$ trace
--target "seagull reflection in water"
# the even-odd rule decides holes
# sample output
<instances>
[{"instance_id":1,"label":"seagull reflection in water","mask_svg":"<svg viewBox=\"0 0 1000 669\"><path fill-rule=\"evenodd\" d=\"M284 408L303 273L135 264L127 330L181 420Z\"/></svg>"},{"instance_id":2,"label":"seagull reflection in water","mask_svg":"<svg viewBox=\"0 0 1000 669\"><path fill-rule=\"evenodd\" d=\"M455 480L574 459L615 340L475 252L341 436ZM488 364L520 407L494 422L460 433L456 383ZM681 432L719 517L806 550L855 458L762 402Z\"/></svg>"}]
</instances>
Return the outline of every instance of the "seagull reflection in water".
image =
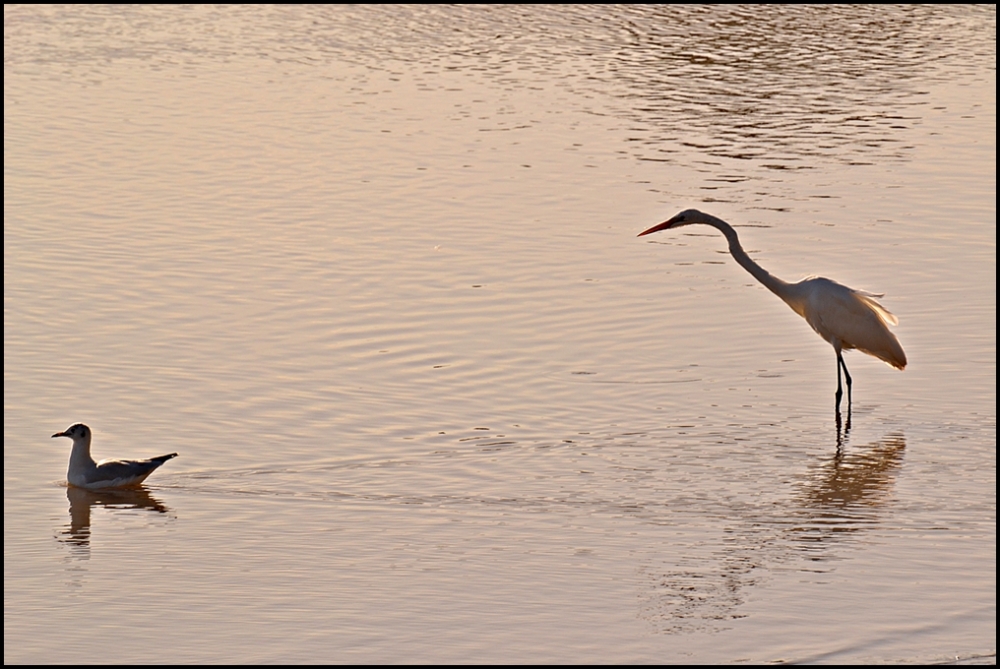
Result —
<instances>
[{"instance_id":1,"label":"seagull reflection in water","mask_svg":"<svg viewBox=\"0 0 1000 669\"><path fill-rule=\"evenodd\" d=\"M73 549L74 554L80 557L89 557L89 552L91 533L91 516L93 507L102 506L112 511L140 509L162 514L168 513L169 509L145 488L90 490L73 486L67 486L66 491L69 502L70 522L68 527L61 532L58 540Z\"/></svg>"}]
</instances>

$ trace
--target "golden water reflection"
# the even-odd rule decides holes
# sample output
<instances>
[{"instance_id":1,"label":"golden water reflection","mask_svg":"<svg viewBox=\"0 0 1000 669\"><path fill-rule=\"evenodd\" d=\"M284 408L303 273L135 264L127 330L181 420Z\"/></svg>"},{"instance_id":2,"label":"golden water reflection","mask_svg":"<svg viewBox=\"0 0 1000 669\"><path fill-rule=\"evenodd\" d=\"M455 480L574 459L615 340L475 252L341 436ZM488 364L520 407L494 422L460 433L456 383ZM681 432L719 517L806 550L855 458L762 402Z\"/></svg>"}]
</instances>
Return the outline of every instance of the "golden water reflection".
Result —
<instances>
[{"instance_id":1,"label":"golden water reflection","mask_svg":"<svg viewBox=\"0 0 1000 669\"><path fill-rule=\"evenodd\" d=\"M892 489L901 467L906 445L905 436L893 433L860 449L838 448L834 455L810 470L802 482L796 501L799 508L797 515L804 520L791 530L797 541L807 548L826 543L846 532L855 532L869 527L878 520L879 512L889 504L892 498Z\"/></svg>"},{"instance_id":2,"label":"golden water reflection","mask_svg":"<svg viewBox=\"0 0 1000 669\"><path fill-rule=\"evenodd\" d=\"M835 454L811 466L792 487L797 489L787 504L764 498L754 504L732 504L720 512L724 519L723 539L696 537L678 554L673 552L659 567L644 567L645 576L652 581L651 588L643 596L639 614L661 632L674 634L701 631L716 631L747 615L742 609L751 591L767 583L775 570L786 569L805 554L809 564L802 569L816 573L818 563L840 559L848 549L847 541L857 542L865 530L872 530L891 506L894 485L902 465L906 444L903 434L891 434L858 449L842 445L839 433ZM832 564L818 570L822 572L834 569Z\"/></svg>"}]
</instances>

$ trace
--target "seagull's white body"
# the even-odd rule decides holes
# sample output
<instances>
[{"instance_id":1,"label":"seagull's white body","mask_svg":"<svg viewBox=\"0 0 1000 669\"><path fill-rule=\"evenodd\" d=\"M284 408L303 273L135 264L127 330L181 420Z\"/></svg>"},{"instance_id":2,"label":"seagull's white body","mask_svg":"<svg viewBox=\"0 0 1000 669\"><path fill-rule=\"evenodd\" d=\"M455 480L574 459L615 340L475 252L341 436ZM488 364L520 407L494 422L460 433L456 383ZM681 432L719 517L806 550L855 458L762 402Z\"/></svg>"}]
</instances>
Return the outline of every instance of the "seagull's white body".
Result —
<instances>
[{"instance_id":1,"label":"seagull's white body","mask_svg":"<svg viewBox=\"0 0 1000 669\"><path fill-rule=\"evenodd\" d=\"M73 440L66 481L72 486L89 489L138 486L156 469L169 459L176 457L178 453L173 453L143 460L126 460L106 459L96 463L90 452L92 434L90 428L79 422L63 432L56 433L51 437L67 437Z\"/></svg>"}]
</instances>

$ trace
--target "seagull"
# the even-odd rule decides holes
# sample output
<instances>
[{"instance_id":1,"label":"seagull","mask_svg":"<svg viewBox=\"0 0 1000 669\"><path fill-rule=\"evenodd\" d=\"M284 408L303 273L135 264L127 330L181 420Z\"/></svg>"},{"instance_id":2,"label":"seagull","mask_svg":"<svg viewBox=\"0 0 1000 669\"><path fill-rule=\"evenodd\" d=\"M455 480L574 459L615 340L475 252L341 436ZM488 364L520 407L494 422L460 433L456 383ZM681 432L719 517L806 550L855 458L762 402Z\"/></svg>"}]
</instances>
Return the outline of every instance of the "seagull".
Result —
<instances>
[{"instance_id":1,"label":"seagull","mask_svg":"<svg viewBox=\"0 0 1000 669\"><path fill-rule=\"evenodd\" d=\"M177 452L142 460L126 460L106 459L96 463L90 453L92 433L88 425L77 423L65 430L52 435L52 437L68 437L74 442L70 457L67 475L68 483L72 486L89 489L138 486L156 469L168 460L177 456Z\"/></svg>"}]
</instances>

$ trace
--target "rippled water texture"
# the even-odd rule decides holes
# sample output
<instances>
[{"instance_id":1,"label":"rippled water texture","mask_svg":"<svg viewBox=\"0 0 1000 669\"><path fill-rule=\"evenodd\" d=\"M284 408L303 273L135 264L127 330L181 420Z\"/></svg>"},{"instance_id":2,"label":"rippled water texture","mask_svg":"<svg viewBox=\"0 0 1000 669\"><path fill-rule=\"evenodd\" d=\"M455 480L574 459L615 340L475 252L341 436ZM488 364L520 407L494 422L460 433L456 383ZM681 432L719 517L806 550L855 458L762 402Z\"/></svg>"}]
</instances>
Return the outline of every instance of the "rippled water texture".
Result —
<instances>
[{"instance_id":1,"label":"rippled water texture","mask_svg":"<svg viewBox=\"0 0 1000 669\"><path fill-rule=\"evenodd\" d=\"M995 662L996 203L995 6L535 7L336 7L4 6L4 306L5 662L443 662ZM882 294L910 363L902 373L856 351L845 355L854 380L852 413L835 419L836 366L832 348L730 258L721 234L702 225L637 238L636 234L689 206L729 220L756 262L786 281L814 273ZM137 490L90 492L64 486L68 441L48 438L78 420L92 426L96 457L178 454Z\"/></svg>"}]
</instances>

